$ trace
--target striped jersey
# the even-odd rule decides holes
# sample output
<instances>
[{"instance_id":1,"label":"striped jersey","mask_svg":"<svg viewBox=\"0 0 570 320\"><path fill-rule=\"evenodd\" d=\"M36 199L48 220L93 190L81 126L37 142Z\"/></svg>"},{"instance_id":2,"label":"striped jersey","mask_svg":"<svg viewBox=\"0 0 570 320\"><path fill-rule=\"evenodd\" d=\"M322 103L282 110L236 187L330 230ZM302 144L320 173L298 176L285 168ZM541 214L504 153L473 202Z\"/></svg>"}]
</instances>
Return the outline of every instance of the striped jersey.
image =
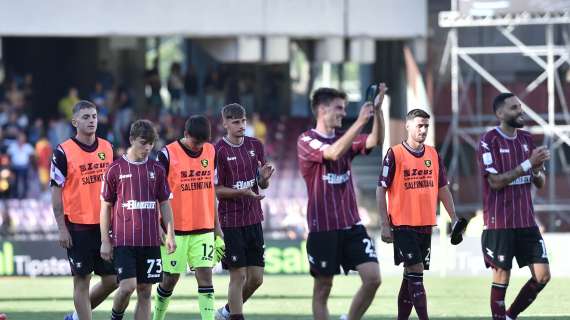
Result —
<instances>
[{"instance_id":1,"label":"striped jersey","mask_svg":"<svg viewBox=\"0 0 570 320\"><path fill-rule=\"evenodd\" d=\"M166 179L165 170L158 162L151 159L141 162L132 162L124 155L111 164L104 177L101 197L104 201L113 204L111 220L112 240L114 246L159 246L161 242L159 234L159 204L167 200L172 196Z\"/></svg>"},{"instance_id":2,"label":"striped jersey","mask_svg":"<svg viewBox=\"0 0 570 320\"><path fill-rule=\"evenodd\" d=\"M311 129L302 133L298 139L297 146L298 158L300 170L306 184L308 192L308 198L307 215L309 231L313 232L337 230L349 227L360 222L352 176L351 165L353 158L359 154L364 154L368 151L366 147L366 134L359 135L352 143L351 148L336 161L326 160L323 156L324 150L338 140L343 135L341 131L330 137L325 137L315 130Z\"/></svg>"},{"instance_id":3,"label":"striped jersey","mask_svg":"<svg viewBox=\"0 0 570 320\"><path fill-rule=\"evenodd\" d=\"M507 172L515 168L521 163L529 158L535 147L530 133L523 130L517 130L514 137L507 136L498 127L484 134L480 141L478 158L480 169L480 173L483 177L483 192L484 228L489 229L523 228L536 226L531 195L532 175L530 171L513 181L507 186L500 190L492 190L487 180L488 174L499 174Z\"/></svg>"}]
</instances>

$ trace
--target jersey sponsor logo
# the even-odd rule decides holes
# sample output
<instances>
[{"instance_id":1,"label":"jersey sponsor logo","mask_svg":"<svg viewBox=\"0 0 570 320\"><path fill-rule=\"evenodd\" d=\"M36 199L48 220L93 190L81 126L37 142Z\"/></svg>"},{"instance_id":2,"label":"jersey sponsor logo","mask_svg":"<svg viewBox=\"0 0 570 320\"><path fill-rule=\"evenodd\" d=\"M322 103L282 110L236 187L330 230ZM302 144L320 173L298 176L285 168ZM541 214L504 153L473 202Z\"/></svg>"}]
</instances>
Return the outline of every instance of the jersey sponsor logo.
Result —
<instances>
[{"instance_id":1,"label":"jersey sponsor logo","mask_svg":"<svg viewBox=\"0 0 570 320\"><path fill-rule=\"evenodd\" d=\"M403 169L404 177L411 177L420 176L431 175L433 174L433 170L422 170L416 168L412 169Z\"/></svg>"},{"instance_id":2,"label":"jersey sponsor logo","mask_svg":"<svg viewBox=\"0 0 570 320\"><path fill-rule=\"evenodd\" d=\"M212 183L209 181L205 182L197 182L185 183L181 184L181 191L190 191L206 189L212 189Z\"/></svg>"},{"instance_id":3,"label":"jersey sponsor logo","mask_svg":"<svg viewBox=\"0 0 570 320\"><path fill-rule=\"evenodd\" d=\"M529 175L524 175L526 176L521 176L514 180L510 183L509 184L510 186L527 184L531 183L531 176Z\"/></svg>"},{"instance_id":4,"label":"jersey sponsor logo","mask_svg":"<svg viewBox=\"0 0 570 320\"><path fill-rule=\"evenodd\" d=\"M244 181L237 181L232 187L233 189L237 189L239 190L243 189L247 189L251 188L255 186L256 179L250 179L252 180Z\"/></svg>"},{"instance_id":5,"label":"jersey sponsor logo","mask_svg":"<svg viewBox=\"0 0 570 320\"><path fill-rule=\"evenodd\" d=\"M227 161L233 161L237 160L237 157L233 156L234 157L227 157Z\"/></svg>"},{"instance_id":6,"label":"jersey sponsor logo","mask_svg":"<svg viewBox=\"0 0 570 320\"><path fill-rule=\"evenodd\" d=\"M340 174L329 173L322 176L322 180L327 182L329 184L343 184L349 181L351 173L349 169L346 173Z\"/></svg>"},{"instance_id":7,"label":"jersey sponsor logo","mask_svg":"<svg viewBox=\"0 0 570 320\"><path fill-rule=\"evenodd\" d=\"M425 160L424 163L428 168L431 167L432 163L432 161L430 160Z\"/></svg>"},{"instance_id":8,"label":"jersey sponsor logo","mask_svg":"<svg viewBox=\"0 0 570 320\"><path fill-rule=\"evenodd\" d=\"M503 153L507 154L511 152L510 151L509 149L500 148L499 151L502 155Z\"/></svg>"},{"instance_id":9,"label":"jersey sponsor logo","mask_svg":"<svg viewBox=\"0 0 570 320\"><path fill-rule=\"evenodd\" d=\"M106 158L106 156L104 152L100 152L96 154L98 155L96 156L98 156L100 160L105 160Z\"/></svg>"},{"instance_id":10,"label":"jersey sponsor logo","mask_svg":"<svg viewBox=\"0 0 570 320\"><path fill-rule=\"evenodd\" d=\"M108 163L88 163L79 166L81 174L82 174L85 172L94 170L105 169L111 165Z\"/></svg>"},{"instance_id":11,"label":"jersey sponsor logo","mask_svg":"<svg viewBox=\"0 0 570 320\"><path fill-rule=\"evenodd\" d=\"M104 174L102 172L101 174L91 175L84 177L81 178L82 184L84 185L91 184L99 182L101 182L103 179Z\"/></svg>"},{"instance_id":12,"label":"jersey sponsor logo","mask_svg":"<svg viewBox=\"0 0 570 320\"><path fill-rule=\"evenodd\" d=\"M201 166L204 168L208 167L209 161L206 159L202 159L201 162Z\"/></svg>"},{"instance_id":13,"label":"jersey sponsor logo","mask_svg":"<svg viewBox=\"0 0 570 320\"><path fill-rule=\"evenodd\" d=\"M156 209L156 202L154 201L145 201L129 200L125 203L122 203L122 208L129 210L152 209Z\"/></svg>"},{"instance_id":14,"label":"jersey sponsor logo","mask_svg":"<svg viewBox=\"0 0 570 320\"><path fill-rule=\"evenodd\" d=\"M209 176L211 175L211 171L209 170L184 170L180 172L181 177L183 178L196 177Z\"/></svg>"}]
</instances>

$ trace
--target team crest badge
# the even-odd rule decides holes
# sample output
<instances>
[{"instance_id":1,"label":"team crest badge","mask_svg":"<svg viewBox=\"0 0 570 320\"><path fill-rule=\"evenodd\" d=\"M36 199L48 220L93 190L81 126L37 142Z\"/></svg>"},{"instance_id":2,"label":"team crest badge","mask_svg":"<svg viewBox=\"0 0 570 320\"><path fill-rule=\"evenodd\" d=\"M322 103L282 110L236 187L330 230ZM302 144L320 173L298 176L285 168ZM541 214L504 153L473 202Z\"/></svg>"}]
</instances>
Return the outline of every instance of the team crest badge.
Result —
<instances>
[{"instance_id":1,"label":"team crest badge","mask_svg":"<svg viewBox=\"0 0 570 320\"><path fill-rule=\"evenodd\" d=\"M202 159L201 162L202 167L205 168L207 167L209 162L208 161L207 159Z\"/></svg>"},{"instance_id":2,"label":"team crest badge","mask_svg":"<svg viewBox=\"0 0 570 320\"><path fill-rule=\"evenodd\" d=\"M151 171L149 173L149 178L150 180L154 180L155 178L155 173Z\"/></svg>"},{"instance_id":3,"label":"team crest badge","mask_svg":"<svg viewBox=\"0 0 570 320\"><path fill-rule=\"evenodd\" d=\"M96 155L98 156L100 160L105 160L106 158L106 156L104 152L100 152Z\"/></svg>"},{"instance_id":4,"label":"team crest badge","mask_svg":"<svg viewBox=\"0 0 570 320\"><path fill-rule=\"evenodd\" d=\"M431 167L432 163L432 161L430 160L425 160L424 162L427 168L428 166L428 168Z\"/></svg>"},{"instance_id":5,"label":"team crest badge","mask_svg":"<svg viewBox=\"0 0 570 320\"><path fill-rule=\"evenodd\" d=\"M174 267L176 266L177 262L175 261L171 261L171 266Z\"/></svg>"}]
</instances>

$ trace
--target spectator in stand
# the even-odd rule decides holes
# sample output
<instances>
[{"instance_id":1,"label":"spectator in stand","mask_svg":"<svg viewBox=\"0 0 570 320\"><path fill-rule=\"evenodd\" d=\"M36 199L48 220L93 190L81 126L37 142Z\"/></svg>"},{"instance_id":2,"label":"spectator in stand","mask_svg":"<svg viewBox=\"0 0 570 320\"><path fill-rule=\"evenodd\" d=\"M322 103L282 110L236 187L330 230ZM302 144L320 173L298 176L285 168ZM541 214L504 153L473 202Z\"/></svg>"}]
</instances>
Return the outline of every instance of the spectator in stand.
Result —
<instances>
[{"instance_id":1,"label":"spectator in stand","mask_svg":"<svg viewBox=\"0 0 570 320\"><path fill-rule=\"evenodd\" d=\"M52 147L46 137L43 134L39 139L35 145L35 155L37 160L38 176L41 186L41 190L46 191L49 184L50 178L50 166L52 154Z\"/></svg>"},{"instance_id":2,"label":"spectator in stand","mask_svg":"<svg viewBox=\"0 0 570 320\"><path fill-rule=\"evenodd\" d=\"M12 197L20 199L25 198L28 187L28 175L29 171L35 151L33 147L27 142L27 137L24 132L20 132L18 136L17 142L13 143L8 146L7 152L10 157L11 165L11 169L14 174L14 185L11 193Z\"/></svg>"},{"instance_id":3,"label":"spectator in stand","mask_svg":"<svg viewBox=\"0 0 570 320\"><path fill-rule=\"evenodd\" d=\"M116 111L113 129L114 131L114 141L113 141L116 146L128 146L129 144L128 136L130 128L131 123L133 120L133 113L132 100L128 91L123 85L117 88L115 93L114 110Z\"/></svg>"},{"instance_id":4,"label":"spectator in stand","mask_svg":"<svg viewBox=\"0 0 570 320\"><path fill-rule=\"evenodd\" d=\"M3 126L4 138L5 139L7 144L9 144L16 141L18 137L18 135L23 129L23 128L18 122L18 115L15 111L11 111L8 115L8 122Z\"/></svg>"},{"instance_id":5,"label":"spectator in stand","mask_svg":"<svg viewBox=\"0 0 570 320\"><path fill-rule=\"evenodd\" d=\"M210 70L208 75L204 84L204 89L206 96L206 103L207 111L210 112L213 110L218 110L221 106L223 102L223 96L224 84L220 76L220 73L216 70Z\"/></svg>"},{"instance_id":6,"label":"spectator in stand","mask_svg":"<svg viewBox=\"0 0 570 320\"><path fill-rule=\"evenodd\" d=\"M252 124L254 131L254 136L258 139L264 144L266 143L267 130L267 126L266 125L261 118L259 114L260 113L255 112L252 116Z\"/></svg>"},{"instance_id":7,"label":"spectator in stand","mask_svg":"<svg viewBox=\"0 0 570 320\"><path fill-rule=\"evenodd\" d=\"M37 118L34 122L33 126L28 129L28 141L33 145L34 145L38 142L41 137L45 135L44 124L44 122L42 118Z\"/></svg>"},{"instance_id":8,"label":"spectator in stand","mask_svg":"<svg viewBox=\"0 0 570 320\"><path fill-rule=\"evenodd\" d=\"M147 97L147 103L151 110L156 111L161 110L163 106L163 102L162 98L160 94L161 84L160 76L158 66L158 59L155 59L152 69L148 69L145 73L145 81Z\"/></svg>"},{"instance_id":9,"label":"spectator in stand","mask_svg":"<svg viewBox=\"0 0 570 320\"><path fill-rule=\"evenodd\" d=\"M98 81L95 82L94 91L90 94L90 99L97 107L97 111L98 123L96 136L104 138L108 140L110 128L109 113L109 108L107 96L102 83Z\"/></svg>"},{"instance_id":10,"label":"spectator in stand","mask_svg":"<svg viewBox=\"0 0 570 320\"><path fill-rule=\"evenodd\" d=\"M22 91L24 96L24 100L25 106L27 110L34 110L34 99L33 80L33 76L31 73L27 73L24 78L23 86L22 87Z\"/></svg>"},{"instance_id":11,"label":"spectator in stand","mask_svg":"<svg viewBox=\"0 0 570 320\"><path fill-rule=\"evenodd\" d=\"M60 118L54 120L50 120L48 134L48 139L51 146L56 146L62 142L70 137L73 133L72 128L69 124L65 119L60 117Z\"/></svg>"},{"instance_id":12,"label":"spectator in stand","mask_svg":"<svg viewBox=\"0 0 570 320\"><path fill-rule=\"evenodd\" d=\"M25 102L24 96L23 92L19 89L16 81L11 81L8 86L8 90L5 94L6 97L5 97L7 101L12 108L17 110L21 110L24 108Z\"/></svg>"},{"instance_id":13,"label":"spectator in stand","mask_svg":"<svg viewBox=\"0 0 570 320\"><path fill-rule=\"evenodd\" d=\"M61 98L58 104L58 109L62 116L63 115L66 119L66 120L70 122L73 114L72 110L74 105L80 100L78 94L78 90L74 87L70 87L68 90L67 94L65 97Z\"/></svg>"},{"instance_id":14,"label":"spectator in stand","mask_svg":"<svg viewBox=\"0 0 570 320\"><path fill-rule=\"evenodd\" d=\"M182 95L184 88L184 81L181 69L180 63L174 62L171 66L170 70L170 74L167 81L167 86L171 99L170 110L175 114L184 115L183 104L182 99Z\"/></svg>"},{"instance_id":15,"label":"spectator in stand","mask_svg":"<svg viewBox=\"0 0 570 320\"><path fill-rule=\"evenodd\" d=\"M113 74L109 71L108 64L106 60L102 60L96 73L96 82L100 83L102 85L103 89L104 92L108 92L112 90L114 86L114 78Z\"/></svg>"},{"instance_id":16,"label":"spectator in stand","mask_svg":"<svg viewBox=\"0 0 570 320\"><path fill-rule=\"evenodd\" d=\"M199 113L204 111L200 104L198 94L198 79L194 68L192 65L188 65L186 73L184 77L184 88L186 96L186 100L187 110L191 113Z\"/></svg>"}]
</instances>

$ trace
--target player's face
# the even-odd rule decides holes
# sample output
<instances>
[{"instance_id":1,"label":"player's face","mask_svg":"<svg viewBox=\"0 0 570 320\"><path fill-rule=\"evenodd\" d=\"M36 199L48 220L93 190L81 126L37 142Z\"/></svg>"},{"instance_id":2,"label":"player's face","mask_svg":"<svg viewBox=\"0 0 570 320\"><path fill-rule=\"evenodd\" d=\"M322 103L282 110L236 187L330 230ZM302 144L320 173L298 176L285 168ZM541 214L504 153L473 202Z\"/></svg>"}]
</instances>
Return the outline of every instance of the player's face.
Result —
<instances>
[{"instance_id":1,"label":"player's face","mask_svg":"<svg viewBox=\"0 0 570 320\"><path fill-rule=\"evenodd\" d=\"M150 154L154 146L154 142L149 142L140 137L135 138L137 139L130 138L132 152L134 157L137 161L144 161Z\"/></svg>"},{"instance_id":2,"label":"player's face","mask_svg":"<svg viewBox=\"0 0 570 320\"><path fill-rule=\"evenodd\" d=\"M422 143L426 140L429 127L429 119L419 117L415 117L414 119L406 122L406 129L408 133L408 136L418 143Z\"/></svg>"},{"instance_id":3,"label":"player's face","mask_svg":"<svg viewBox=\"0 0 570 320\"><path fill-rule=\"evenodd\" d=\"M497 111L497 115L501 121L507 123L510 127L517 128L522 128L524 125L524 116L521 105L519 101L516 97L508 97L505 101L503 106Z\"/></svg>"},{"instance_id":4,"label":"player's face","mask_svg":"<svg viewBox=\"0 0 570 320\"><path fill-rule=\"evenodd\" d=\"M93 108L80 109L73 117L72 120L72 124L77 130L80 134L87 135L92 135L96 133L98 120L97 115L97 109Z\"/></svg>"},{"instance_id":5,"label":"player's face","mask_svg":"<svg viewBox=\"0 0 570 320\"><path fill-rule=\"evenodd\" d=\"M342 121L346 115L346 101L340 98L335 98L337 99L332 100L328 107L323 105L319 107L321 116L324 120L324 123L330 128L340 128L342 125Z\"/></svg>"},{"instance_id":6,"label":"player's face","mask_svg":"<svg viewBox=\"0 0 570 320\"><path fill-rule=\"evenodd\" d=\"M247 121L245 117L244 117L240 119L224 119L223 124L224 127L228 133L229 136L236 137L240 137L238 138L244 137Z\"/></svg>"}]
</instances>

